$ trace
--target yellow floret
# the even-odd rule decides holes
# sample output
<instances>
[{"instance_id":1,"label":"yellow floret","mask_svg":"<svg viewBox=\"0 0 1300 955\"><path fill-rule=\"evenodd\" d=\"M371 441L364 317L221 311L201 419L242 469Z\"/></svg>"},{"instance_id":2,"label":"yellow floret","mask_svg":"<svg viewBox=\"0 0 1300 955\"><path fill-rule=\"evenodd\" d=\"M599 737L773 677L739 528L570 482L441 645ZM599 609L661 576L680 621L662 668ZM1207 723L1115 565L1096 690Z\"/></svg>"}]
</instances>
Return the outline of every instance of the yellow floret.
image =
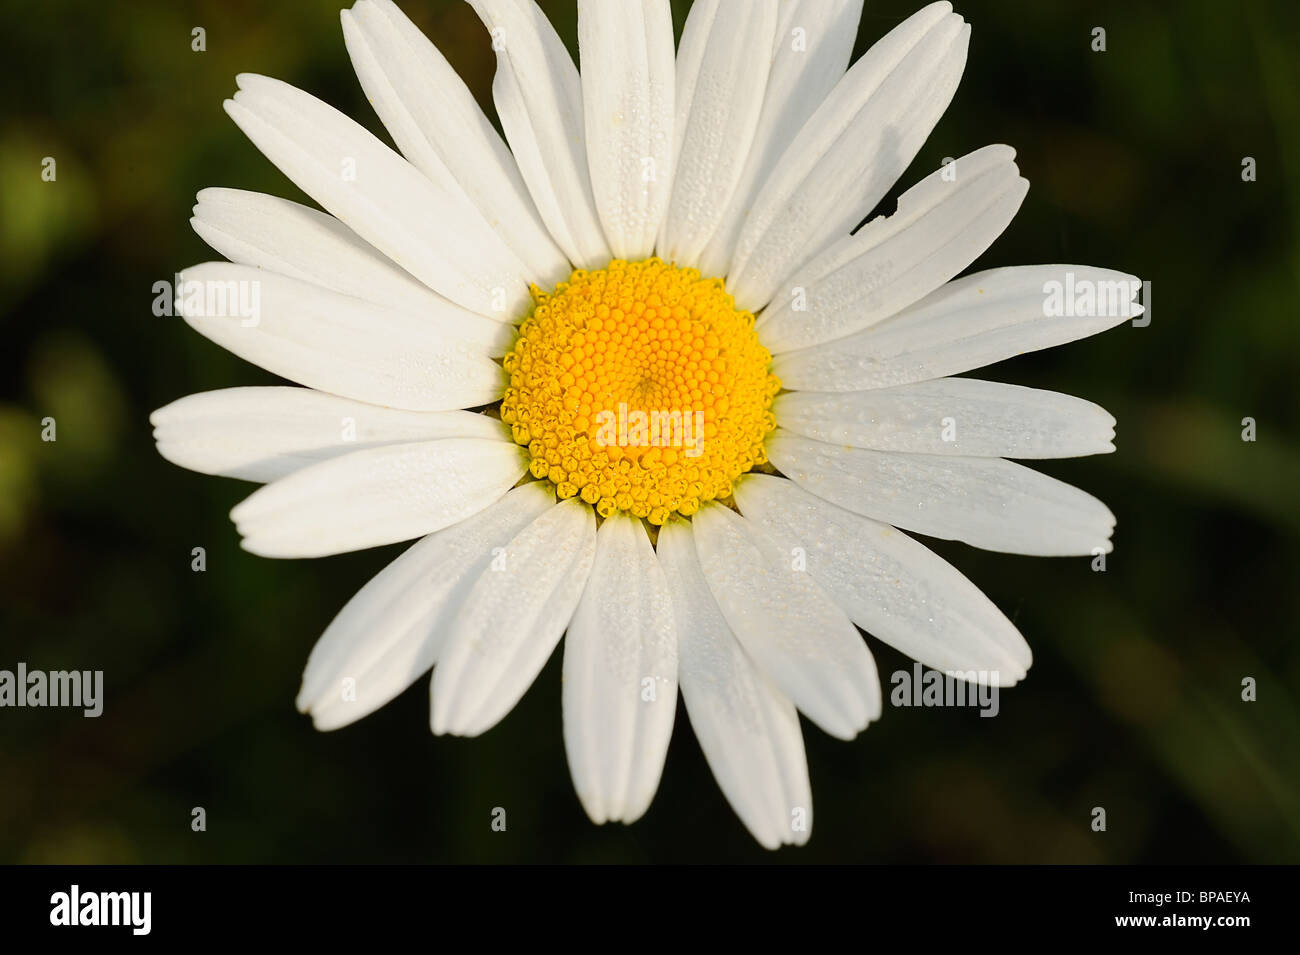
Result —
<instances>
[{"instance_id":1,"label":"yellow floret","mask_svg":"<svg viewBox=\"0 0 1300 955\"><path fill-rule=\"evenodd\" d=\"M550 294L533 287L534 309L521 325L518 341L502 362L510 380L500 411L516 442L529 450L531 475L552 481L561 499L579 495L605 517L622 510L659 526L674 512L689 517L706 501L729 496L736 478L766 461L763 439L776 426L769 407L781 384L770 372L771 357L755 337L753 314L736 309L721 280L702 278L697 270L677 268L653 258L638 262L612 261L605 270L577 270Z\"/></svg>"}]
</instances>

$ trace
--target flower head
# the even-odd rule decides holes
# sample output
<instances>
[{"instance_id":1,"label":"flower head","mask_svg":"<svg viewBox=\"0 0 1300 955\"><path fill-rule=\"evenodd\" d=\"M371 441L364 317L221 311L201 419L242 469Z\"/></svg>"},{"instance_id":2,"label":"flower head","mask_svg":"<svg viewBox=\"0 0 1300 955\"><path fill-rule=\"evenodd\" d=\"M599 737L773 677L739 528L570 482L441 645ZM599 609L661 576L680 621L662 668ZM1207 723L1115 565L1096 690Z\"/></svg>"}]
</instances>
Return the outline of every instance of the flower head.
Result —
<instances>
[{"instance_id":1,"label":"flower head","mask_svg":"<svg viewBox=\"0 0 1300 955\"><path fill-rule=\"evenodd\" d=\"M564 637L563 736L578 797L595 822L637 820L656 792L681 690L692 725L721 788L752 835L766 847L807 841L813 815L798 712L826 733L849 740L881 714L880 680L862 631L962 680L1004 688L1025 677L1032 655L1017 629L964 576L902 530L1014 553L1069 556L1109 550L1114 517L1090 495L1010 461L1112 451L1113 419L1095 405L1068 396L951 375L1097 332L1140 314L1134 277L1078 265L1005 268L958 277L1011 221L1027 190L1007 146L987 146L944 165L903 194L894 213L859 226L913 160L952 96L965 64L969 28L946 1L925 6L848 67L861 0L696 0L675 51L668 0L585 0L579 3L580 71L533 0L471 0L498 60L493 95L504 140L435 47L389 0L361 0L341 18L355 71L400 153L315 97L273 79L244 75L226 110L255 144L325 211L230 188L200 191L193 226L227 261L184 272L177 305L190 326L240 356L305 387L240 388L187 396L153 414L160 453L187 468L266 483L231 512L247 550L270 557L320 556L419 538L343 607L310 655L297 705L323 730L346 725L385 704L432 667L432 730L476 736L508 714Z\"/></svg>"}]
</instances>

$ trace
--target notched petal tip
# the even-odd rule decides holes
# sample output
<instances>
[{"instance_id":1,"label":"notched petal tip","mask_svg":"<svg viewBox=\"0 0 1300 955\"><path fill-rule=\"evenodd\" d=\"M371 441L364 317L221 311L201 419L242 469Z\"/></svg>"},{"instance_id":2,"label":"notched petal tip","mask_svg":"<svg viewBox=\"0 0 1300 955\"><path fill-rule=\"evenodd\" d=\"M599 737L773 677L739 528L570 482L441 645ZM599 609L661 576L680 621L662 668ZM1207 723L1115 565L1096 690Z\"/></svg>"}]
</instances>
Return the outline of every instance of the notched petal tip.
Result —
<instances>
[{"instance_id":1,"label":"notched petal tip","mask_svg":"<svg viewBox=\"0 0 1300 955\"><path fill-rule=\"evenodd\" d=\"M266 75L253 72L242 72L235 75L235 80L238 90L248 92L259 86L264 87L274 85L285 86L289 85L282 81Z\"/></svg>"},{"instance_id":2,"label":"notched petal tip","mask_svg":"<svg viewBox=\"0 0 1300 955\"><path fill-rule=\"evenodd\" d=\"M150 424L154 429L153 436L156 441L158 438L158 429L175 418L176 406L186 398L181 398L160 407L151 412L148 419Z\"/></svg>"}]
</instances>

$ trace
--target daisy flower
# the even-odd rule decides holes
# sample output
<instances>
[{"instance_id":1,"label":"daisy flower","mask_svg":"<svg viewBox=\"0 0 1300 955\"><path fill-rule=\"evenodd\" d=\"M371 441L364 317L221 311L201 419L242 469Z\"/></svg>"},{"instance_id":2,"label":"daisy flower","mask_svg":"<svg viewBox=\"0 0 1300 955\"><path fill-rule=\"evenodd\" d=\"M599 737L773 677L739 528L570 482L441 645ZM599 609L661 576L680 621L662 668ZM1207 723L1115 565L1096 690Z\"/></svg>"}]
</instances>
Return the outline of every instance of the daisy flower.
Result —
<instances>
[{"instance_id":1,"label":"daisy flower","mask_svg":"<svg viewBox=\"0 0 1300 955\"><path fill-rule=\"evenodd\" d=\"M579 1L579 66L533 0L471 0L498 60L492 93L504 139L435 46L388 0L363 0L341 14L345 43L361 84L397 149L312 95L265 76L242 74L225 110L257 147L325 211L233 188L200 191L192 224L227 261L201 264L179 275L176 307L191 327L233 353L300 386L236 388L188 396L153 413L159 453L192 470L265 483L231 512L246 550L268 557L318 557L419 538L343 607L310 654L297 704L321 730L345 726L382 706L432 668L431 727L436 734L478 735L502 720L529 687L563 637L563 735L576 794L594 822L638 820L657 791L679 693L718 785L755 839L768 848L808 840L813 812L799 713L826 733L850 740L881 714L881 684L863 631L935 669L1006 688L1026 676L1031 650L1009 620L957 570L903 531L1024 555L1085 555L1109 550L1114 517L1095 497L1012 461L1111 452L1114 420L1095 404L1060 394L952 375L1098 332L1140 314L1135 277L1087 266L1004 267L957 278L1008 225L1027 191L1008 146L988 145L942 166L901 195L895 212L857 227L909 166L954 94L966 60L969 26L942 1L902 21L849 68L861 0L697 0L676 49L668 0Z\"/></svg>"}]
</instances>

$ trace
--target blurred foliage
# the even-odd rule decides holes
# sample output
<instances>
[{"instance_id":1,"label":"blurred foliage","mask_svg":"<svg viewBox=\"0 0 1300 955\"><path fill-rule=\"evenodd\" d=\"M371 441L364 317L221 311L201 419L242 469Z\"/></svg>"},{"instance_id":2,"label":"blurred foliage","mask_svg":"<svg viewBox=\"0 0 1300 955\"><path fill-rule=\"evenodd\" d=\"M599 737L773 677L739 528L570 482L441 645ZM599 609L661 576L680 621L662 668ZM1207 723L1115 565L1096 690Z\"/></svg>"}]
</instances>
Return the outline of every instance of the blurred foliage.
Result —
<instances>
[{"instance_id":1,"label":"blurred foliage","mask_svg":"<svg viewBox=\"0 0 1300 955\"><path fill-rule=\"evenodd\" d=\"M178 470L153 452L147 413L185 393L273 380L150 309L153 283L213 257L186 224L195 191L220 184L303 198L239 133L220 108L239 71L267 72L308 89L382 133L350 70L333 2L138 0L127 6L58 0L29 6L6 23L0 150L0 307L4 313L0 418L0 667L104 669L107 707L99 720L65 710L0 710L0 859L15 861L639 861L690 860L1064 862L1300 861L1300 588L1300 421L1297 304L1300 287L1300 7L1289 1L1216 2L972 0L957 7L974 26L969 65L953 106L881 210L940 161L994 141L1013 144L1032 188L1017 220L975 267L1054 261L1120 267L1153 281L1152 323L1014 360L981 375L1088 396L1119 418L1116 454L1043 466L1105 499L1119 517L1115 551L1100 574L1085 559L1042 560L935 544L1013 617L1036 651L1029 680L1003 696L998 720L959 710L893 710L851 745L806 728L817 815L811 845L770 856L755 846L724 804L681 711L662 786L648 816L633 828L590 826L571 791L561 738L558 653L513 715L477 741L431 737L424 680L376 715L335 734L318 734L292 708L301 667L313 642L343 601L401 547L314 561L273 562L242 553L226 514L251 488ZM458 1L411 0L404 5L490 109L491 48L471 9ZM899 0L868 0L858 52L912 11ZM577 20L570 2L543 3L571 46ZM872 640L882 674L909 663ZM1089 830L1091 807L1107 807L1109 831ZM490 832L492 807L508 809L508 832ZM207 808L208 832L190 831L193 806ZM1258 703L1239 699L1244 676L1258 680ZM207 548L207 572L190 571L192 547ZM1241 181L1242 157L1258 160L1258 182ZM1257 420L1258 441L1240 440L1243 417ZM1107 30L1106 53L1090 50L1093 27ZM44 417L57 419L57 442L40 440ZM191 51L192 27L206 29L206 52ZM41 180L43 158L57 160L56 181Z\"/></svg>"}]
</instances>

